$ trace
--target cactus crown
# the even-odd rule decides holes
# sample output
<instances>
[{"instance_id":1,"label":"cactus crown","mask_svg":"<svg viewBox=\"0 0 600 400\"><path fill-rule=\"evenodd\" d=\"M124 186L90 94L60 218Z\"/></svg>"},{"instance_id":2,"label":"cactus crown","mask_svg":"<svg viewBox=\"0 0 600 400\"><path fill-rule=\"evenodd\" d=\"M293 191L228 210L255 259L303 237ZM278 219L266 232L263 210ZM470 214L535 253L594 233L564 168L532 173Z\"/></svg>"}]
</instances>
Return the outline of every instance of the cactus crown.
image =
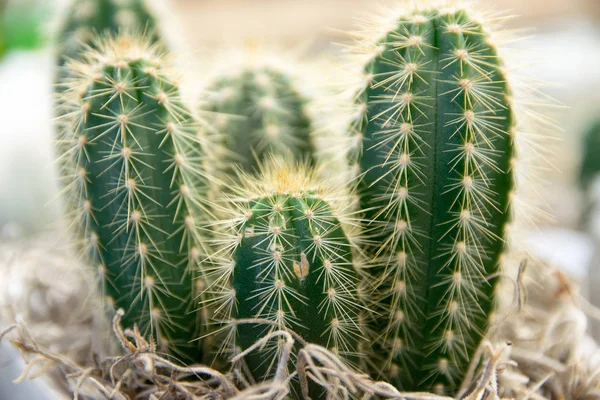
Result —
<instances>
[{"instance_id":1,"label":"cactus crown","mask_svg":"<svg viewBox=\"0 0 600 400\"><path fill-rule=\"evenodd\" d=\"M511 97L503 66L486 26L464 8L426 8L408 11L395 20L394 24L373 47L370 59L364 70L362 88L356 96L357 112L351 126L355 147L350 150L350 160L359 176L358 190L366 222L365 233L372 245L368 251L373 286L370 304L375 310L370 322L376 353L385 354L386 375L403 390L432 390L448 394L455 393L493 316L494 292L503 250L505 230L510 219L509 205L513 188L512 166L516 155L513 142L515 127Z\"/></svg>"},{"instance_id":2,"label":"cactus crown","mask_svg":"<svg viewBox=\"0 0 600 400\"><path fill-rule=\"evenodd\" d=\"M85 258L95 267L106 298L116 307L126 309L124 323L128 326L139 325L143 333L153 335L161 348L175 351L188 358L198 359L197 346L188 344L198 333L190 315L198 260L206 251L201 229L211 212L202 195L206 190L208 179L203 167L204 147L195 119L180 100L177 84L172 80L159 46L129 35L99 41L83 60L69 63L69 89L61 95L61 109L68 110L62 117L71 128L63 130L58 146L64 167L61 172L65 187L67 209L71 211L72 225Z\"/></svg>"},{"instance_id":3,"label":"cactus crown","mask_svg":"<svg viewBox=\"0 0 600 400\"><path fill-rule=\"evenodd\" d=\"M235 345L246 349L267 331L287 328L299 333L305 340L327 346L346 356L356 356L356 346L361 334L358 321L357 280L353 259L355 242L343 211L343 199L336 198L336 192L316 180L313 172L307 167L290 167L278 161L262 169L258 178L241 173L242 186L233 192L235 196L231 201L235 216L223 223L230 227L224 248L223 261L211 274L213 285L209 290L213 301L219 302L217 316L223 321L229 323L245 318L258 318L273 321L273 325L240 325L230 330L230 350ZM247 359L256 374L263 377L269 374L269 365L263 352ZM275 352L280 348L276 345L266 350Z\"/></svg>"},{"instance_id":4,"label":"cactus crown","mask_svg":"<svg viewBox=\"0 0 600 400\"><path fill-rule=\"evenodd\" d=\"M291 157L301 161L313 159L314 147L310 136L311 130L311 122L306 110L306 100L295 87L295 78L277 67L266 65L246 65L240 70L229 76L219 77L207 91L208 95L203 110L213 113L212 124L220 131L224 133L220 138L226 151L221 160L227 172L234 173L236 164L244 171L258 171L259 163L267 160L272 155Z\"/></svg>"},{"instance_id":5,"label":"cactus crown","mask_svg":"<svg viewBox=\"0 0 600 400\"><path fill-rule=\"evenodd\" d=\"M149 12L145 0L73 0L69 4L57 30L57 72L55 78L55 91L58 95L72 86L72 71L64 66L72 60L81 60L89 49L95 49L100 42L97 35L113 35L123 32L131 34L135 32L144 32L143 36L154 42L158 42L159 38L156 32L156 21ZM68 134L61 131L70 129L68 125L63 127L63 120L58 118L55 126L59 139L56 151L59 155L68 152L69 148L60 148L61 141L60 137ZM70 111L62 108L61 102L57 102L55 113L57 117ZM63 168L61 160L58 168Z\"/></svg>"}]
</instances>

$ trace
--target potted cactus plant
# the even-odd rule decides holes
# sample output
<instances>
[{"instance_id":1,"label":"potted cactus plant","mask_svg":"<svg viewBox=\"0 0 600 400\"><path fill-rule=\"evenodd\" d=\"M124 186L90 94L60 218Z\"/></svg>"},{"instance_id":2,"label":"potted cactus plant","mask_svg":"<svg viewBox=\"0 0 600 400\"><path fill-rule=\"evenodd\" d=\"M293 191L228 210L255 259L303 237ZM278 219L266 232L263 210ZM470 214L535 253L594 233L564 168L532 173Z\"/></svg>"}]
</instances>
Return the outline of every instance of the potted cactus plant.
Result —
<instances>
[{"instance_id":1,"label":"potted cactus plant","mask_svg":"<svg viewBox=\"0 0 600 400\"><path fill-rule=\"evenodd\" d=\"M374 398L432 399L569 398L594 398L600 387L591 363L576 364L566 339L584 340L571 283L555 269L527 259L510 238L518 222L519 158L527 159L529 139L521 140L528 119L495 40L495 26L469 7L451 5L401 6L387 16L393 24L368 24L359 39L358 85L347 84L339 90L352 96L339 108L352 111L341 118L344 134L329 149L344 154L344 171L328 170L327 151L321 151L311 130L318 130L304 107L309 100L294 89L293 78L273 69L245 69L238 76L226 76L209 86L201 114L181 97L157 23L144 1L79 0L72 3L59 48L56 98L58 170L64 189L69 247L79 253L78 273L94 282L89 311L113 333L100 338L106 351L75 361L61 349L38 345L26 322L5 330L32 366L42 363L69 396L91 399L317 399ZM535 287L527 304L523 301L533 275L546 291ZM550 316L541 311L547 304L554 308ZM531 331L548 341L535 343Z\"/></svg>"}]
</instances>

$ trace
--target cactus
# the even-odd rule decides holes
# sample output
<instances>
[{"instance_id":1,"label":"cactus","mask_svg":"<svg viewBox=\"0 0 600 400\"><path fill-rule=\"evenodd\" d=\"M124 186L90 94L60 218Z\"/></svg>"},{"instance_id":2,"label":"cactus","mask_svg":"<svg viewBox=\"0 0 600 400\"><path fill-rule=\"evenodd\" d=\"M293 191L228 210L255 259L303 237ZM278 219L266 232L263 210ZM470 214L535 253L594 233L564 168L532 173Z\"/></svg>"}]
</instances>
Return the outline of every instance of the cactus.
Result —
<instances>
[{"instance_id":1,"label":"cactus","mask_svg":"<svg viewBox=\"0 0 600 400\"><path fill-rule=\"evenodd\" d=\"M71 60L78 60L85 56L87 50L96 48L102 42L98 39L104 35L113 35L121 33L138 34L142 33L150 40L159 43L159 39L156 31L156 21L149 11L145 0L73 0L66 9L64 16L57 31L56 62L58 68L55 78L55 93L59 96L72 85L70 76L71 70L63 67ZM57 155L65 153L68 149L60 146L69 141L62 138L70 135L68 123L65 127L60 116L69 110L61 110L61 101L56 101L55 106L56 122L55 126L57 147ZM61 159L59 159L59 168L63 167Z\"/></svg>"},{"instance_id":2,"label":"cactus","mask_svg":"<svg viewBox=\"0 0 600 400\"><path fill-rule=\"evenodd\" d=\"M271 155L292 156L298 160L313 160L314 148L310 135L311 129L311 121L306 110L306 100L294 86L294 78L276 67L268 66L245 66L234 74L218 78L207 91L208 95L203 109L212 114L211 121L223 134L220 138L225 152L220 158L225 171L231 175L234 171L233 166L237 165L244 171L257 171L260 162L264 161Z\"/></svg>"},{"instance_id":3,"label":"cactus","mask_svg":"<svg viewBox=\"0 0 600 400\"><path fill-rule=\"evenodd\" d=\"M600 148L600 120L593 122L593 124L587 128L583 138L583 153L579 179L580 185L584 190L588 190L596 178L597 179L600 174L600 160L598 157L598 151Z\"/></svg>"},{"instance_id":4,"label":"cactus","mask_svg":"<svg viewBox=\"0 0 600 400\"><path fill-rule=\"evenodd\" d=\"M58 62L60 66L64 65L69 59L78 59L88 46L94 47L97 40L98 35L108 34L148 32L148 38L154 40L158 39L154 30L156 26L155 18L151 15L145 0L74 0L67 9L67 13L58 34L59 43L58 54Z\"/></svg>"},{"instance_id":5,"label":"cactus","mask_svg":"<svg viewBox=\"0 0 600 400\"><path fill-rule=\"evenodd\" d=\"M600 204L600 161L598 161L597 150L600 149L600 120L596 120L586 128L582 140L582 151L581 164L579 170L579 187L582 192L581 205L581 210L579 218L579 227L594 234L597 230L594 215L597 214Z\"/></svg>"},{"instance_id":6,"label":"cactus","mask_svg":"<svg viewBox=\"0 0 600 400\"><path fill-rule=\"evenodd\" d=\"M372 244L367 252L372 262L368 269L373 286L369 305L375 309L369 324L375 353L385 354L385 374L401 390L430 390L451 395L455 394L493 318L494 293L505 244L503 237L511 216L509 205L514 185L512 168L516 155L514 146L515 122L510 89L505 76L504 67L486 25L465 9L426 7L410 10L395 20L395 27L375 43L374 54L364 69L364 83L356 98L357 112L351 124L352 140L359 145L348 152L359 178L358 191L365 219L365 234Z\"/></svg>"},{"instance_id":7,"label":"cactus","mask_svg":"<svg viewBox=\"0 0 600 400\"><path fill-rule=\"evenodd\" d=\"M241 173L242 186L234 190L235 199L231 201L236 216L226 222L232 226L226 240L219 239L220 247L228 251L222 257L224 261L210 273L212 285L208 291L213 302L217 302L218 316L231 330L225 350L247 349L268 331L287 328L299 334L308 342L317 343L332 349L350 361L357 355L357 346L361 333L358 320L357 275L353 262L356 239L340 205L344 200L336 198L336 192L317 180L307 165L292 167L279 160L272 160L268 167L263 167L259 178ZM277 343L272 346L249 354L245 360L257 379L269 377L274 370L275 356L279 348ZM273 325L264 324L236 325L235 320L257 318L273 321Z\"/></svg>"},{"instance_id":8,"label":"cactus","mask_svg":"<svg viewBox=\"0 0 600 400\"><path fill-rule=\"evenodd\" d=\"M65 165L61 172L64 181L68 211L72 210L76 237L88 262L96 268L106 299L116 307L125 309L124 326L139 325L143 333L153 335L161 348L196 361L200 358L198 345L188 343L197 337L198 329L190 313L193 308L194 285L203 285L201 280L194 282L198 262L207 250L200 226L206 225L206 218L211 218L209 207L203 196L209 179L204 169L204 145L198 133L197 122L180 100L178 86L170 77L160 46L126 35L99 42L98 50L89 50L84 60L68 64L69 74L74 77L70 89L64 94L62 109L72 110L64 117L70 124L71 137L65 137L60 149L69 149L61 156Z\"/></svg>"}]
</instances>

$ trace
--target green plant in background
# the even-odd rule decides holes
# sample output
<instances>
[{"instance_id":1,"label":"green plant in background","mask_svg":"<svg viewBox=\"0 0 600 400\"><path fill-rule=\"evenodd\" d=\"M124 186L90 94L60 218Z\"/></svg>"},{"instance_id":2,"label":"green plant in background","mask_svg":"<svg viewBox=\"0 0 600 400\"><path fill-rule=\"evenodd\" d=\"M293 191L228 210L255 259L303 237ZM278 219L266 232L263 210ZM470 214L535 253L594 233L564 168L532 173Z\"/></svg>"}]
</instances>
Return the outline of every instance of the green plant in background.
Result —
<instances>
[{"instance_id":1,"label":"green plant in background","mask_svg":"<svg viewBox=\"0 0 600 400\"><path fill-rule=\"evenodd\" d=\"M600 119L587 127L583 137L583 153L580 171L579 182L582 189L587 191L596 178L600 177Z\"/></svg>"},{"instance_id":2,"label":"green plant in background","mask_svg":"<svg viewBox=\"0 0 600 400\"><path fill-rule=\"evenodd\" d=\"M19 49L34 49L42 45L43 41L41 31L41 27L44 14L47 10L35 2L23 2L0 0L0 59L6 53L12 50Z\"/></svg>"},{"instance_id":3,"label":"green plant in background","mask_svg":"<svg viewBox=\"0 0 600 400\"><path fill-rule=\"evenodd\" d=\"M600 194L598 191L600 187L598 184L600 176L600 157L598 156L600 148L600 120L596 120L587 127L582 138L582 152L581 163L579 171L579 186L583 193L581 205L580 219L579 223L581 228L587 231L591 232L595 231L593 214L597 213L597 209L599 204Z\"/></svg>"},{"instance_id":4,"label":"green plant in background","mask_svg":"<svg viewBox=\"0 0 600 400\"><path fill-rule=\"evenodd\" d=\"M65 166L61 172L65 186L67 209L72 211L72 224L83 253L89 264L95 267L107 300L117 308L125 309L124 326L137 324L145 335L152 334L162 350L169 350L189 360L200 361L199 346L191 341L197 338L201 327L195 323L195 285L203 285L198 276L199 264L206 252L201 228L211 216L203 197L209 180L203 166L205 148L199 136L197 122L180 100L178 86L170 77L159 45L126 35L98 42L98 50L89 50L82 61L67 63L68 75L75 77L63 98L61 109L69 111L62 117L71 124L59 146L60 157Z\"/></svg>"},{"instance_id":5,"label":"green plant in background","mask_svg":"<svg viewBox=\"0 0 600 400\"><path fill-rule=\"evenodd\" d=\"M310 169L303 166L294 167L277 160L263 168L258 178L247 174L240 176L243 185L233 190L232 208L235 214L232 220L224 221L232 226L227 238L218 240L223 261L210 273L212 285L208 290L212 302L216 303L217 317L229 335L222 345L225 352L247 349L268 332L288 328L301 335L305 341L326 346L347 359L356 361L358 341L361 336L358 318L357 277L353 259L353 252L356 246L351 227L344 216L345 199L337 199L335 191L316 181ZM244 358L256 379L266 379L273 375L281 343L275 340L271 344L254 351ZM254 318L270 321L270 325L263 322L237 325L237 321Z\"/></svg>"},{"instance_id":6,"label":"green plant in background","mask_svg":"<svg viewBox=\"0 0 600 400\"><path fill-rule=\"evenodd\" d=\"M202 110L211 113L210 122L223 134L219 137L225 154L219 157L226 173L232 174L236 165L244 171L250 172L258 170L259 163L264 161L272 155L288 157L293 157L298 160L313 160L314 148L310 135L311 131L311 121L306 110L306 100L295 86L295 81L293 77L274 67L268 66L247 66L235 74L218 78L207 90L208 96Z\"/></svg>"},{"instance_id":7,"label":"green plant in background","mask_svg":"<svg viewBox=\"0 0 600 400\"><path fill-rule=\"evenodd\" d=\"M374 360L380 354L386 362L374 363L398 387L404 390L430 390L451 395L457 392L475 352L488 329L493 313L495 288L505 244L504 237L510 218L509 205L514 184L511 168L516 156L513 143L515 122L510 91L503 67L487 25L472 17L472 12L461 8L434 8L411 9L396 20L394 28L375 44L373 55L364 69L364 85L355 98L359 111L351 126L357 147L350 150L352 161L360 175L359 192L365 219L365 233L371 245L367 252L371 260L369 269L373 288L369 305L374 309L369 325L374 343Z\"/></svg>"}]
</instances>

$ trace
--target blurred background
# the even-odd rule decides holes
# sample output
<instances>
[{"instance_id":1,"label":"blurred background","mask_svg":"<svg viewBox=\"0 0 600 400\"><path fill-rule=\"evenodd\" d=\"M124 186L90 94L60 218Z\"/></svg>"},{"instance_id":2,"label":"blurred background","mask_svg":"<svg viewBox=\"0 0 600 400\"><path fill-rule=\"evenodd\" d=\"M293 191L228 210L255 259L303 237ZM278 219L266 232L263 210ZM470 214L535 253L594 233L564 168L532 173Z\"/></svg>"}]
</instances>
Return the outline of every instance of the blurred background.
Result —
<instances>
[{"instance_id":1,"label":"blurred background","mask_svg":"<svg viewBox=\"0 0 600 400\"><path fill-rule=\"evenodd\" d=\"M48 229L59 213L53 170L51 108L50 96L52 77L51 33L56 23L56 16L66 0L0 0L0 226L5 235L28 234ZM550 109L551 117L556 123L554 138L547 143L557 148L552 160L556 168L547 175L549 191L542 194L550 208L553 219L544 223L575 230L580 227L582 200L577 181L583 146L581 135L600 113L600 2L596 0L486 0L484 5L515 17L508 21L508 29L518 31L522 39L510 46L528 51L519 66L520 72L546 82L544 91L563 107ZM303 61L326 58L334 60L341 47L333 45L347 39L343 32L352 29L356 19L373 10L373 2L364 0L211 0L170 0L167 11L171 26L186 44L186 48L202 69L203 60L211 58L209 54L226 46L243 45L250 40L285 49L294 49ZM380 0L379 5L394 4L394 0Z\"/></svg>"},{"instance_id":2,"label":"blurred background","mask_svg":"<svg viewBox=\"0 0 600 400\"><path fill-rule=\"evenodd\" d=\"M52 179L53 169L50 98L53 59L50 46L55 17L66 0L0 0L0 184L0 227L6 234L29 233L45 229L55 220L59 207L55 200L56 188ZM486 0L484 5L516 17L508 21L508 27L519 32L522 39L510 46L527 50L528 58L519 65L521 72L547 82L545 92L563 106L551 110L551 116L557 123L556 135L561 141L553 161L558 171L551 173L551 193L544 194L554 216L552 224L567 228L577 228L580 221L579 194L577 180L582 147L581 136L600 111L600 2L596 0ZM172 26L186 43L186 48L200 64L205 53L231 45L242 45L249 40L287 49L296 49L303 61L326 57L334 59L340 48L334 45L347 39L343 32L352 29L356 19L373 10L372 1L360 0L204 0L171 0L168 7ZM379 4L393 4L394 1L380 0Z\"/></svg>"},{"instance_id":3,"label":"blurred background","mask_svg":"<svg viewBox=\"0 0 600 400\"><path fill-rule=\"evenodd\" d=\"M547 82L545 92L561 106L550 109L550 117L557 123L553 138L545 139L555 150L551 160L554 167L544 177L549 183L542 194L553 217L529 235L530 245L539 256L557 264L580 282L586 281L599 239L594 239L595 228L585 221L593 220L592 202L578 183L584 146L583 135L600 117L600 0L484 0L483 5L516 16L508 22L508 27L521 33L522 39L510 46L526 50L530 57L520 65L521 72ZM52 41L51 34L55 18L65 0L0 0L0 239L33 234L51 229L60 216L53 166L51 97L53 70ZM205 53L229 45L242 45L250 39L276 47L296 49L304 61L326 58L334 60L341 48L332 44L347 39L341 32L352 29L356 18L373 10L373 0L170 0L167 13L198 64ZM15 378L3 373L12 361L0 351L0 377ZM4 378L0 378L0 393L4 393L2 387ZM396 2L380 0L383 5Z\"/></svg>"}]
</instances>

